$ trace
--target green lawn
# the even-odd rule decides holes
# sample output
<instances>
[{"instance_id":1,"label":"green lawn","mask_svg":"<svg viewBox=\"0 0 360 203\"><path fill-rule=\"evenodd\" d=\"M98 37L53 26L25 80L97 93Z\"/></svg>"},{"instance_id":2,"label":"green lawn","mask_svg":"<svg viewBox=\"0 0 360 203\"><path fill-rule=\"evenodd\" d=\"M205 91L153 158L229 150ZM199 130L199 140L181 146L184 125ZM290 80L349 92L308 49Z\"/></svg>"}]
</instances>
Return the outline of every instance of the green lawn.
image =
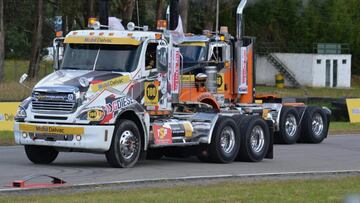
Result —
<instances>
[{"instance_id":1,"label":"green lawn","mask_svg":"<svg viewBox=\"0 0 360 203\"><path fill-rule=\"evenodd\" d=\"M2 146L13 145L14 143L14 136L12 131L0 131L0 146Z\"/></svg>"},{"instance_id":2,"label":"green lawn","mask_svg":"<svg viewBox=\"0 0 360 203\"><path fill-rule=\"evenodd\" d=\"M29 62L25 60L5 60L5 72L4 83L0 84L0 101L19 101L31 95L31 90L24 87L17 82L23 73L27 73ZM33 82L26 82L26 86L32 87L35 85L37 80L42 78L53 71L52 67L51 62L42 62L40 66L39 74L38 78Z\"/></svg>"},{"instance_id":3,"label":"green lawn","mask_svg":"<svg viewBox=\"0 0 360 203\"><path fill-rule=\"evenodd\" d=\"M241 181L225 182L207 185L187 186L162 187L143 189L133 189L117 191L103 191L58 195L14 196L0 197L0 202L94 202L186 202L340 202L349 195L355 193L360 194L360 176L355 177L337 178L323 180L325 179L313 180L295 180L273 181Z\"/></svg>"},{"instance_id":4,"label":"green lawn","mask_svg":"<svg viewBox=\"0 0 360 203\"><path fill-rule=\"evenodd\" d=\"M331 134L338 134L355 133L359 133L360 135L360 123L356 123L342 122L330 122L330 128L329 130Z\"/></svg>"},{"instance_id":5,"label":"green lawn","mask_svg":"<svg viewBox=\"0 0 360 203\"><path fill-rule=\"evenodd\" d=\"M352 75L351 88L347 89L333 88L315 88L305 87L304 89L296 88L285 88L281 89L273 87L267 86L256 86L256 92L259 93L268 93L275 94L279 97L319 97L334 98L355 97L359 97L360 95L360 76L358 75Z\"/></svg>"}]
</instances>

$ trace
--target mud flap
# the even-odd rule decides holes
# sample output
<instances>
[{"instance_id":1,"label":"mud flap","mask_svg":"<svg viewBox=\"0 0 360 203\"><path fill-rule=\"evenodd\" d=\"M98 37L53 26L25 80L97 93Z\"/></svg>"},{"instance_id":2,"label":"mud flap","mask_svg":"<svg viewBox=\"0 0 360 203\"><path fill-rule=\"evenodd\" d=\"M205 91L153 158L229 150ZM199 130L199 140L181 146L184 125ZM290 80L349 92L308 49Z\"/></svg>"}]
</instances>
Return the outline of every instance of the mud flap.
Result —
<instances>
[{"instance_id":1,"label":"mud flap","mask_svg":"<svg viewBox=\"0 0 360 203\"><path fill-rule=\"evenodd\" d=\"M324 112L327 118L328 126L327 132L329 132L330 121L331 117L331 113L332 113L330 109L325 107L322 107L322 109ZM326 136L327 139L329 133L327 133Z\"/></svg>"},{"instance_id":2,"label":"mud flap","mask_svg":"<svg viewBox=\"0 0 360 203\"><path fill-rule=\"evenodd\" d=\"M265 158L269 159L273 159L274 155L273 151L274 149L274 125L273 121L269 120L266 120L267 123L269 127L270 137L268 150L265 156Z\"/></svg>"}]
</instances>

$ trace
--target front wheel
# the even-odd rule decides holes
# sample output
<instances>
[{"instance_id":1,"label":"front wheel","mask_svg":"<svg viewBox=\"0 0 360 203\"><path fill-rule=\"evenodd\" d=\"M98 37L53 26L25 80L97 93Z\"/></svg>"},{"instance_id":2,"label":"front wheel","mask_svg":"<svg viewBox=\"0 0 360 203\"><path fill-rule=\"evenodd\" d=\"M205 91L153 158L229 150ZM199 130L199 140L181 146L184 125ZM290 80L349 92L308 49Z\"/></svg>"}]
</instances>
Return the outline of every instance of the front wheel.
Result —
<instances>
[{"instance_id":1,"label":"front wheel","mask_svg":"<svg viewBox=\"0 0 360 203\"><path fill-rule=\"evenodd\" d=\"M27 157L30 161L36 164L49 164L53 162L57 157L59 153L59 152L52 147L44 146L26 145L24 146Z\"/></svg>"},{"instance_id":2,"label":"front wheel","mask_svg":"<svg viewBox=\"0 0 360 203\"><path fill-rule=\"evenodd\" d=\"M242 119L240 125L240 132L242 133L241 140L241 145L239 153L236 160L241 161L257 162L261 161L265 157L269 147L270 143L270 133L269 128L267 124L261 117L257 116L253 116L249 115Z\"/></svg>"},{"instance_id":3,"label":"front wheel","mask_svg":"<svg viewBox=\"0 0 360 203\"><path fill-rule=\"evenodd\" d=\"M106 152L106 158L108 162L112 167L121 168L126 168L134 166L137 162L140 156L141 148L142 144L139 130L137 126L133 121L127 120L120 120L119 125L113 138L109 151Z\"/></svg>"}]
</instances>

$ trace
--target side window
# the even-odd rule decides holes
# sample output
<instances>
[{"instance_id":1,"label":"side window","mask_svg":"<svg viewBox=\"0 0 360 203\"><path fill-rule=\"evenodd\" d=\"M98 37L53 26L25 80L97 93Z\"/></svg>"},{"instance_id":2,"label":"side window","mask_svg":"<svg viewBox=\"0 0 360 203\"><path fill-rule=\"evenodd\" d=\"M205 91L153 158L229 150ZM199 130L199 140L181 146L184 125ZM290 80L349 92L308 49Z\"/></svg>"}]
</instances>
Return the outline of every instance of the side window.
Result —
<instances>
[{"instance_id":1,"label":"side window","mask_svg":"<svg viewBox=\"0 0 360 203\"><path fill-rule=\"evenodd\" d=\"M156 52L158 44L159 43L149 43L146 50L145 61L145 70L150 70L156 68Z\"/></svg>"},{"instance_id":2,"label":"side window","mask_svg":"<svg viewBox=\"0 0 360 203\"><path fill-rule=\"evenodd\" d=\"M214 46L212 55L210 59L212 61L223 61L222 57L223 51L222 47L215 47Z\"/></svg>"}]
</instances>

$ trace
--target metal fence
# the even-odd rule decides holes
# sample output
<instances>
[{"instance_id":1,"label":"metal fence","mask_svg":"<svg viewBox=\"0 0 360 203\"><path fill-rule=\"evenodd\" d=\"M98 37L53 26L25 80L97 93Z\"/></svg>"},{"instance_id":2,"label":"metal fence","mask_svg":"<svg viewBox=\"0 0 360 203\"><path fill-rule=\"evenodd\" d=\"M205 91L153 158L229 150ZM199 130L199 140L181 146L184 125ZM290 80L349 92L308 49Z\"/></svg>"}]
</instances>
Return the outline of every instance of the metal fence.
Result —
<instances>
[{"instance_id":1,"label":"metal fence","mask_svg":"<svg viewBox=\"0 0 360 203\"><path fill-rule=\"evenodd\" d=\"M274 42L258 42L257 45L257 53L263 55L265 55L269 53L307 53L330 54L350 54L351 49L350 48L350 44L346 43L319 43L307 44L299 42L300 43L286 43L286 44Z\"/></svg>"}]
</instances>

